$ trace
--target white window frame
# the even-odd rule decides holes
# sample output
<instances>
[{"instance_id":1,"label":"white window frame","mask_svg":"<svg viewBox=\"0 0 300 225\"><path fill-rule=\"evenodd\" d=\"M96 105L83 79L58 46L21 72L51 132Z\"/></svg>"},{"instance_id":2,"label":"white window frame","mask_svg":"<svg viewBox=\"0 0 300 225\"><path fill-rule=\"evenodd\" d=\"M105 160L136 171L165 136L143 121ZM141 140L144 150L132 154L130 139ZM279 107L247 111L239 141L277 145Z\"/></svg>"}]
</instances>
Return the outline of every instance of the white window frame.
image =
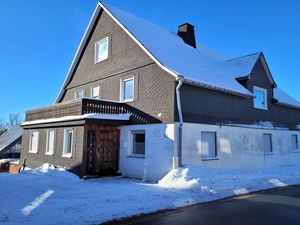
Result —
<instances>
[{"instance_id":1,"label":"white window frame","mask_svg":"<svg viewBox=\"0 0 300 225\"><path fill-rule=\"evenodd\" d=\"M218 141L217 141L218 139L217 132L213 131L202 131L201 134L201 159L204 161L206 161L218 159ZM202 144L203 133L210 133L214 134L215 140L215 155L210 157L207 157L203 156L202 149L203 149Z\"/></svg>"},{"instance_id":2,"label":"white window frame","mask_svg":"<svg viewBox=\"0 0 300 225\"><path fill-rule=\"evenodd\" d=\"M81 99L85 97L85 91L83 90L76 90L74 93L74 99L76 100ZM77 94L78 92L82 92L82 98L77 98Z\"/></svg>"},{"instance_id":3,"label":"white window frame","mask_svg":"<svg viewBox=\"0 0 300 225\"><path fill-rule=\"evenodd\" d=\"M46 146L45 155L52 155L54 154L55 138L55 133L56 133L54 129L48 129L47 131ZM53 142L52 144L53 148L50 152L49 149L49 145L50 147L49 142L49 136L50 132L53 132Z\"/></svg>"},{"instance_id":4,"label":"white window frame","mask_svg":"<svg viewBox=\"0 0 300 225\"><path fill-rule=\"evenodd\" d=\"M130 102L134 101L135 91L135 81L134 76L128 76L130 77L122 78L120 81L120 101L123 102ZM133 97L130 99L124 99L125 95L124 97L124 92L125 90L124 85L126 81L128 81L131 80L133 81L133 94L132 92Z\"/></svg>"},{"instance_id":5,"label":"white window frame","mask_svg":"<svg viewBox=\"0 0 300 225\"><path fill-rule=\"evenodd\" d=\"M271 133L263 133L263 151L265 155L272 155L274 153L273 150L273 137ZM267 152L265 149L264 140L265 142L264 138L266 134L268 136L270 137L270 151Z\"/></svg>"},{"instance_id":6,"label":"white window frame","mask_svg":"<svg viewBox=\"0 0 300 225\"><path fill-rule=\"evenodd\" d=\"M296 134L291 134L291 141L293 141L292 137L295 136L296 138L296 147L294 150L292 146L292 150L292 151L296 152L300 150L299 147L299 142L298 135ZM292 145L292 143L290 144Z\"/></svg>"},{"instance_id":7,"label":"white window frame","mask_svg":"<svg viewBox=\"0 0 300 225\"><path fill-rule=\"evenodd\" d=\"M260 91L264 93L264 100L265 106L263 107L256 107L255 104L255 96L253 99L253 107L257 109L268 110L268 103L267 98L268 100L267 93L268 93L267 89L262 88L257 86L253 86L253 95L255 91L255 90Z\"/></svg>"},{"instance_id":8,"label":"white window frame","mask_svg":"<svg viewBox=\"0 0 300 225\"><path fill-rule=\"evenodd\" d=\"M132 156L141 158L145 158L146 152L146 131L144 130L133 130L132 129L131 134L132 149L131 154ZM136 134L144 134L145 136L145 145L144 154L135 153L134 150L134 135Z\"/></svg>"},{"instance_id":9,"label":"white window frame","mask_svg":"<svg viewBox=\"0 0 300 225\"><path fill-rule=\"evenodd\" d=\"M33 130L35 131L30 131L29 146L29 153L36 153L34 154L38 153L39 137L39 131L37 130ZM33 149L32 142L33 133L37 133L36 149Z\"/></svg>"},{"instance_id":10,"label":"white window frame","mask_svg":"<svg viewBox=\"0 0 300 225\"><path fill-rule=\"evenodd\" d=\"M91 92L90 97L94 99L100 99L100 85L92 87L91 88ZM94 97L93 94L94 92L92 91L96 88L98 88L98 97Z\"/></svg>"},{"instance_id":11,"label":"white window frame","mask_svg":"<svg viewBox=\"0 0 300 225\"><path fill-rule=\"evenodd\" d=\"M68 129L64 129L64 133L63 148L63 152L62 157L64 157L71 158L73 153L74 137L74 129L72 128L66 128ZM66 152L67 148L66 150L66 133L69 132L71 131L72 135L71 145L70 148L71 152L69 153Z\"/></svg>"},{"instance_id":12,"label":"white window frame","mask_svg":"<svg viewBox=\"0 0 300 225\"><path fill-rule=\"evenodd\" d=\"M109 54L109 36L106 37L100 40L95 43L94 58L94 64L96 64L100 62L105 61L107 58L108 60ZM107 52L105 58L104 58L100 60L99 61L97 57L98 53L98 47L97 49L98 45L99 45L103 43L104 43L107 42Z\"/></svg>"}]
</instances>

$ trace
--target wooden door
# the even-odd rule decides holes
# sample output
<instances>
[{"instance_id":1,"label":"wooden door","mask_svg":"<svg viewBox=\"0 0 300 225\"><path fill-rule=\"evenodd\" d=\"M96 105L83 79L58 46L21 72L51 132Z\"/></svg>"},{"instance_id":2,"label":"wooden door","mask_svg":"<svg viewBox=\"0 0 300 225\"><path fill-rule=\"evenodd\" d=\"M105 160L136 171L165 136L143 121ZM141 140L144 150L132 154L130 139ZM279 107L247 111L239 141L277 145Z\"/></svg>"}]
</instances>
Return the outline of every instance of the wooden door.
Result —
<instances>
[{"instance_id":1,"label":"wooden door","mask_svg":"<svg viewBox=\"0 0 300 225\"><path fill-rule=\"evenodd\" d=\"M115 127L98 127L93 131L88 131L88 146L90 146L87 153L88 165L88 173L93 175L97 174L101 175L105 175L117 172L118 171L119 157L119 130ZM94 143L90 143L93 141L94 139ZM95 135L94 137L93 132Z\"/></svg>"}]
</instances>

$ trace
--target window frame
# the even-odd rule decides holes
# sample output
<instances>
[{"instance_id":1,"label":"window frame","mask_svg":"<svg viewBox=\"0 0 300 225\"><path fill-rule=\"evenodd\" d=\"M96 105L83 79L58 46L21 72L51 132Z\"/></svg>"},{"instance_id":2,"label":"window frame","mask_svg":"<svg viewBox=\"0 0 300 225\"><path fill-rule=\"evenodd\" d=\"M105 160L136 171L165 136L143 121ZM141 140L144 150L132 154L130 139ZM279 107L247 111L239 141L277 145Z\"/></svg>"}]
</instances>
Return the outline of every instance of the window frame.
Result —
<instances>
[{"instance_id":1,"label":"window frame","mask_svg":"<svg viewBox=\"0 0 300 225\"><path fill-rule=\"evenodd\" d=\"M78 100L84 98L85 96L85 92L82 88L81 90L76 90L74 93L74 100ZM77 98L77 93L80 93L78 92L82 92L82 97L81 98Z\"/></svg>"},{"instance_id":2,"label":"window frame","mask_svg":"<svg viewBox=\"0 0 300 225\"><path fill-rule=\"evenodd\" d=\"M145 158L146 152L146 131L144 130L132 130L131 133L132 148L131 152L131 156L141 158ZM144 147L144 154L136 153L135 152L135 136L133 136L137 134L144 134L145 138Z\"/></svg>"},{"instance_id":3,"label":"window frame","mask_svg":"<svg viewBox=\"0 0 300 225\"><path fill-rule=\"evenodd\" d=\"M217 132L215 131L201 131L201 158L203 161L214 160L218 159L218 153L217 138ZM203 141L203 133L209 133L214 134L214 139L215 145L214 154L215 152L214 156L205 157L203 154L202 150L203 151L202 143Z\"/></svg>"},{"instance_id":4,"label":"window frame","mask_svg":"<svg viewBox=\"0 0 300 225\"><path fill-rule=\"evenodd\" d=\"M123 102L130 102L134 101L135 95L135 78L133 74L132 76L128 76L121 79L120 82L120 101ZM132 95L133 97L129 99L125 99L125 92L124 94L125 89L125 85L124 85L126 81L130 81L131 79L133 82L133 91Z\"/></svg>"},{"instance_id":5,"label":"window frame","mask_svg":"<svg viewBox=\"0 0 300 225\"><path fill-rule=\"evenodd\" d=\"M96 86L91 87L91 90L90 97L93 99L100 99L100 85ZM96 98L93 96L94 91L93 93L94 88L98 88L98 97Z\"/></svg>"},{"instance_id":6,"label":"window frame","mask_svg":"<svg viewBox=\"0 0 300 225\"><path fill-rule=\"evenodd\" d=\"M296 147L297 148L293 149L293 143L292 144L291 142L292 148L291 150L295 152L300 150L299 148L299 144L298 135L296 134L291 134L291 139L292 143L293 141L293 137L296 137L295 141L296 139Z\"/></svg>"},{"instance_id":7,"label":"window frame","mask_svg":"<svg viewBox=\"0 0 300 225\"><path fill-rule=\"evenodd\" d=\"M254 95L253 102L253 107L256 109L268 110L268 91L267 89L256 86L253 86L253 96L255 92L256 91L260 91L264 93L264 102L265 104L264 105L266 106L262 107L256 107L255 104L255 97Z\"/></svg>"},{"instance_id":8,"label":"window frame","mask_svg":"<svg viewBox=\"0 0 300 225\"><path fill-rule=\"evenodd\" d=\"M273 140L272 133L263 133L263 151L264 155L272 155L274 153L273 150ZM264 139L266 135L270 137L270 144L269 142L270 146L270 151L266 152L268 151L265 151L265 143L264 145L265 140Z\"/></svg>"},{"instance_id":9,"label":"window frame","mask_svg":"<svg viewBox=\"0 0 300 225\"><path fill-rule=\"evenodd\" d=\"M30 131L29 146L29 151L27 152L36 154L38 153L39 137L39 130L32 130L34 131ZM37 133L36 149L33 151L32 144L33 133Z\"/></svg>"},{"instance_id":10,"label":"window frame","mask_svg":"<svg viewBox=\"0 0 300 225\"><path fill-rule=\"evenodd\" d=\"M73 153L74 137L74 129L72 128L66 128L65 130L64 128L64 132L63 147L63 152L62 157L71 158ZM70 152L71 153L66 153L66 133L68 132L71 131L72 135L71 141Z\"/></svg>"},{"instance_id":11,"label":"window frame","mask_svg":"<svg viewBox=\"0 0 300 225\"><path fill-rule=\"evenodd\" d=\"M109 53L110 45L109 47L110 43L109 36L107 36L105 37L100 40L96 42L95 41L94 57L94 64L96 64L104 61L108 59L109 57ZM98 60L98 47L97 49L98 45L99 45L103 43L104 43L107 42L107 52L105 58L104 58L100 60Z\"/></svg>"},{"instance_id":12,"label":"window frame","mask_svg":"<svg viewBox=\"0 0 300 225\"><path fill-rule=\"evenodd\" d=\"M48 129L47 132L46 144L45 155L53 155L54 153L55 139L56 139L55 134L56 134L55 129ZM49 145L50 147L49 142L49 136L50 132L53 132L53 141L52 145L53 147L52 151L49 151Z\"/></svg>"}]
</instances>

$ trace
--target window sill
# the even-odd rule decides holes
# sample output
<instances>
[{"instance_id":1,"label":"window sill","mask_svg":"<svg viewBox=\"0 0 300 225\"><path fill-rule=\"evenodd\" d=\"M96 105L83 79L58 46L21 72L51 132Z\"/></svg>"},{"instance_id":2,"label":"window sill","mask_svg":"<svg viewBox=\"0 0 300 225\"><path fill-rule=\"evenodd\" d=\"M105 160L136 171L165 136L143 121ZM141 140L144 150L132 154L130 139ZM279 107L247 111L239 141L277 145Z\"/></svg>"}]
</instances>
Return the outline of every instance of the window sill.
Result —
<instances>
[{"instance_id":1,"label":"window sill","mask_svg":"<svg viewBox=\"0 0 300 225\"><path fill-rule=\"evenodd\" d=\"M63 155L62 156L62 157L67 158L72 158L72 155L70 154L65 154Z\"/></svg>"},{"instance_id":2,"label":"window sill","mask_svg":"<svg viewBox=\"0 0 300 225\"><path fill-rule=\"evenodd\" d=\"M52 155L54 154L52 153L45 153L45 155L53 156Z\"/></svg>"},{"instance_id":3,"label":"window sill","mask_svg":"<svg viewBox=\"0 0 300 225\"><path fill-rule=\"evenodd\" d=\"M133 102L135 100L133 99L127 99L129 100L124 100L120 102L126 103Z\"/></svg>"},{"instance_id":4,"label":"window sill","mask_svg":"<svg viewBox=\"0 0 300 225\"><path fill-rule=\"evenodd\" d=\"M274 155L274 153L272 152L267 152L269 153L264 153L264 155Z\"/></svg>"},{"instance_id":5,"label":"window sill","mask_svg":"<svg viewBox=\"0 0 300 225\"><path fill-rule=\"evenodd\" d=\"M37 152L30 151L27 153L35 154L39 153Z\"/></svg>"},{"instance_id":6,"label":"window sill","mask_svg":"<svg viewBox=\"0 0 300 225\"><path fill-rule=\"evenodd\" d=\"M202 161L206 161L219 160L219 158L217 157L212 157L210 158L202 158Z\"/></svg>"},{"instance_id":7,"label":"window sill","mask_svg":"<svg viewBox=\"0 0 300 225\"><path fill-rule=\"evenodd\" d=\"M145 159L145 156L143 155L128 155L127 158L134 158Z\"/></svg>"}]
</instances>

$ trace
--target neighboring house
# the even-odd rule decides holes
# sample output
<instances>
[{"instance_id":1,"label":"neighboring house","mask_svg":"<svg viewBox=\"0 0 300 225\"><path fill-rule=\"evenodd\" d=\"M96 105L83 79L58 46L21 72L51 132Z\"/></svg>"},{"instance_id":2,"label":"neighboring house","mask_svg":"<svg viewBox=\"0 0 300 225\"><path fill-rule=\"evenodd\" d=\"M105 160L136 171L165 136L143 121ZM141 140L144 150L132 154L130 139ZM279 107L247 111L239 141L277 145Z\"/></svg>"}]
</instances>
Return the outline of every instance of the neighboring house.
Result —
<instances>
[{"instance_id":1,"label":"neighboring house","mask_svg":"<svg viewBox=\"0 0 300 225\"><path fill-rule=\"evenodd\" d=\"M22 139L22 135L23 129L19 126L21 125L17 125L9 129L0 136L0 159L9 158L20 158Z\"/></svg>"},{"instance_id":2,"label":"neighboring house","mask_svg":"<svg viewBox=\"0 0 300 225\"><path fill-rule=\"evenodd\" d=\"M1 127L0 128L0 135L4 133L6 130L5 128Z\"/></svg>"},{"instance_id":3,"label":"neighboring house","mask_svg":"<svg viewBox=\"0 0 300 225\"><path fill-rule=\"evenodd\" d=\"M290 164L300 161L299 137L300 133L300 103L278 88L268 67L265 57L261 52L236 58L227 57L203 47L196 48L196 44L193 26L187 23L179 26L178 36L156 25L113 7L99 3L84 35L60 92L54 105L26 112L26 120L23 124L23 145L22 158L27 157L27 167L37 167L47 162L65 167L81 176L120 172L126 176L150 180L158 180L174 167L188 164L227 168L248 168Z\"/></svg>"}]
</instances>

